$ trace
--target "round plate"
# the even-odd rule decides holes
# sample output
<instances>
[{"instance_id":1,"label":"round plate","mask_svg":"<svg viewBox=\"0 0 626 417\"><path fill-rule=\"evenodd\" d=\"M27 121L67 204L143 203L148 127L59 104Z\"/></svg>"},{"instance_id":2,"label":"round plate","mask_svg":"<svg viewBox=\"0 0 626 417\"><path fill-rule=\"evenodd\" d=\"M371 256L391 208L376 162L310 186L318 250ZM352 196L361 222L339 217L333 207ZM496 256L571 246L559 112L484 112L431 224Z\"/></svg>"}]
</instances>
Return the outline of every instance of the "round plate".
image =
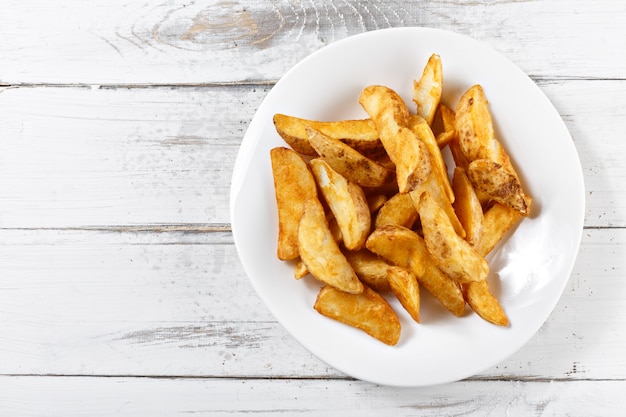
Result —
<instances>
[{"instance_id":1,"label":"round plate","mask_svg":"<svg viewBox=\"0 0 626 417\"><path fill-rule=\"evenodd\" d=\"M233 174L231 190L231 221L235 243L243 266L256 291L280 323L306 348L326 363L352 377L380 384L400 386L422 386L456 381L481 372L499 363L525 344L547 319L558 300L570 275L580 243L584 213L584 189L581 166L572 140L563 122L549 101L529 77L504 57L483 44L462 35L429 28L395 28L364 33L334 43L313 53L290 70L269 92L251 122L242 143ZM295 281L292 263L279 261L276 256L277 234L277 213L269 153L271 148L286 145L273 128L272 116L277 112L309 119L336 120L368 117L357 101L363 88L372 84L382 84L397 90L412 110L411 92L413 81L419 78L429 55L439 54L443 63L444 85L443 102L454 108L461 94L473 84L481 84L489 101L496 132L517 168L526 189L534 199L532 216L524 219L489 256L491 286L510 319L509 327L498 327L483 320L469 310L464 317L456 318L422 290L421 324L414 323L394 298L386 297L400 317L402 328L399 344L390 347L360 331L320 315L312 308L321 284L311 277Z\"/></svg>"}]
</instances>

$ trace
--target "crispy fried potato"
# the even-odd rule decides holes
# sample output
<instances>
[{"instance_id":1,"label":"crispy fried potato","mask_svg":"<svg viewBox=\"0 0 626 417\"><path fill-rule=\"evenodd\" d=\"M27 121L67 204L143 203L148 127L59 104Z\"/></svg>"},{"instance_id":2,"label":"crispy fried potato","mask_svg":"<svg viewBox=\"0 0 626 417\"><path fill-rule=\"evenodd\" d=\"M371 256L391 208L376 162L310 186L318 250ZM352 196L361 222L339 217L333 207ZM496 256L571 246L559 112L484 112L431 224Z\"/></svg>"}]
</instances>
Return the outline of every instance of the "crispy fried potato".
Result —
<instances>
[{"instance_id":1,"label":"crispy fried potato","mask_svg":"<svg viewBox=\"0 0 626 417\"><path fill-rule=\"evenodd\" d=\"M317 197L317 190L315 180L306 163L295 151L284 147L278 147L271 150L270 154L278 213L278 238L277 257L282 260L296 259L299 255L298 242L298 227L303 211L303 205L306 200Z\"/></svg>"},{"instance_id":2,"label":"crispy fried potato","mask_svg":"<svg viewBox=\"0 0 626 417\"><path fill-rule=\"evenodd\" d=\"M375 215L382 206L388 201L388 197L384 194L366 194L366 198L368 203L369 210L372 215Z\"/></svg>"},{"instance_id":3,"label":"crispy fried potato","mask_svg":"<svg viewBox=\"0 0 626 417\"><path fill-rule=\"evenodd\" d=\"M390 224L395 224L410 228L411 228L418 218L418 214L410 194L402 193L398 193L391 197L379 210L375 218L375 229Z\"/></svg>"},{"instance_id":4,"label":"crispy fried potato","mask_svg":"<svg viewBox=\"0 0 626 417\"><path fill-rule=\"evenodd\" d=\"M528 216L530 208L530 199L523 191L521 183L508 155L495 136L491 115L488 106L488 102L481 85L474 85L467 90L461 98L456 109L455 125L460 149L469 164L479 160L483 160L476 168L467 167L468 176L476 188L481 190L497 201L509 205L518 211L524 216ZM481 180L474 183L474 179ZM490 164L485 163L490 160Z\"/></svg>"},{"instance_id":5,"label":"crispy fried potato","mask_svg":"<svg viewBox=\"0 0 626 417\"><path fill-rule=\"evenodd\" d=\"M338 140L325 135L317 130L307 127L306 130L310 143L320 157L326 161L333 169L349 180L361 186L368 187L378 187L395 180L395 175L393 171L388 169L372 160L364 156L346 144Z\"/></svg>"},{"instance_id":6,"label":"crispy fried potato","mask_svg":"<svg viewBox=\"0 0 626 417\"><path fill-rule=\"evenodd\" d=\"M487 280L467 283L463 285L463 290L464 296L469 306L482 318L487 321L500 326L507 326L509 322L508 318L501 305L495 296L491 293Z\"/></svg>"},{"instance_id":7,"label":"crispy fried potato","mask_svg":"<svg viewBox=\"0 0 626 417\"><path fill-rule=\"evenodd\" d=\"M456 233L446 214L428 192L421 195L419 211L426 247L441 270L449 277L460 283L464 283L486 279L489 271L488 263L473 247Z\"/></svg>"},{"instance_id":8,"label":"crispy fried potato","mask_svg":"<svg viewBox=\"0 0 626 417\"><path fill-rule=\"evenodd\" d=\"M408 270L404 268L396 266L390 266L388 269L388 282L391 290L404 308L416 322L420 322L419 314L421 301L418 282L415 276Z\"/></svg>"},{"instance_id":9,"label":"crispy fried potato","mask_svg":"<svg viewBox=\"0 0 626 417\"><path fill-rule=\"evenodd\" d=\"M443 131L436 135L436 141L439 148L442 149L449 145L453 140L455 135L455 131Z\"/></svg>"},{"instance_id":10,"label":"crispy fried potato","mask_svg":"<svg viewBox=\"0 0 626 417\"><path fill-rule=\"evenodd\" d=\"M386 259L393 264L410 270L416 277L419 283L445 306L451 312L457 316L461 316L465 310L465 301L459 285L454 281L446 276L438 267L427 249L424 241L421 236L409 229L396 225L387 225L373 231L366 242L366 247L374 253Z\"/></svg>"},{"instance_id":11,"label":"crispy fried potato","mask_svg":"<svg viewBox=\"0 0 626 417\"><path fill-rule=\"evenodd\" d=\"M491 160L485 159L478 159L471 162L468 167L468 176L473 185L495 201L508 206L512 208L524 216L528 215L531 205L532 199L523 192L519 179L502 165Z\"/></svg>"},{"instance_id":12,"label":"crispy fried potato","mask_svg":"<svg viewBox=\"0 0 626 417\"><path fill-rule=\"evenodd\" d=\"M304 204L304 210L298 229L298 240L301 259L309 272L318 280L346 292L353 293L359 293L363 291L363 286L352 267L343 254L331 234L322 205L317 198L310 198Z\"/></svg>"},{"instance_id":13,"label":"crispy fried potato","mask_svg":"<svg viewBox=\"0 0 626 417\"><path fill-rule=\"evenodd\" d=\"M522 217L517 211L505 205L496 203L484 213L484 228L483 235L476 249L482 256L486 256L500 242L504 236Z\"/></svg>"},{"instance_id":14,"label":"crispy fried potato","mask_svg":"<svg viewBox=\"0 0 626 417\"><path fill-rule=\"evenodd\" d=\"M456 166L453 176L453 187L456 198L453 206L459 220L463 226L466 233L465 240L472 246L476 247L481 240L484 228L484 218L482 206L475 193L472 185L467 176L462 168Z\"/></svg>"},{"instance_id":15,"label":"crispy fried potato","mask_svg":"<svg viewBox=\"0 0 626 417\"><path fill-rule=\"evenodd\" d=\"M356 251L345 251L344 254L349 262L352 266L360 280L366 285L379 292L386 292L390 290L389 282L387 275L389 264L385 261L366 249Z\"/></svg>"},{"instance_id":16,"label":"crispy fried potato","mask_svg":"<svg viewBox=\"0 0 626 417\"><path fill-rule=\"evenodd\" d=\"M440 206L447 216L450 223L458 235L463 238L465 237L465 231L456 214L453 207L444 190L439 185L439 181L436 176L431 174L426 182L420 185L417 189L412 191L409 193L417 210L419 211L419 206L421 199L422 193L428 193L436 200L438 205Z\"/></svg>"},{"instance_id":17,"label":"crispy fried potato","mask_svg":"<svg viewBox=\"0 0 626 417\"><path fill-rule=\"evenodd\" d=\"M323 196L334 216L341 232L343 243L347 249L356 250L362 248L371 228L371 216L365 194L359 186L351 182L331 168L329 164L321 159L317 158L310 161L309 165Z\"/></svg>"},{"instance_id":18,"label":"crispy fried potato","mask_svg":"<svg viewBox=\"0 0 626 417\"><path fill-rule=\"evenodd\" d=\"M387 345L396 345L399 339L401 330L400 322L396 314L386 300L372 289L366 286L361 294L350 294L326 285L321 289L314 305L314 309L325 316L363 331Z\"/></svg>"},{"instance_id":19,"label":"crispy fried potato","mask_svg":"<svg viewBox=\"0 0 626 417\"><path fill-rule=\"evenodd\" d=\"M295 268L294 269L294 278L298 280L303 278L310 273L309 272L309 271L301 260L299 260L296 264Z\"/></svg>"},{"instance_id":20,"label":"crispy fried potato","mask_svg":"<svg viewBox=\"0 0 626 417\"><path fill-rule=\"evenodd\" d=\"M423 118L416 116L409 118L409 127L426 146L428 148L432 165L430 175L434 176L436 179L437 186L444 190L450 202L454 202L455 198L448 176L448 173L446 165L438 143L430 127Z\"/></svg>"},{"instance_id":21,"label":"crispy fried potato","mask_svg":"<svg viewBox=\"0 0 626 417\"><path fill-rule=\"evenodd\" d=\"M432 54L424 68L420 79L415 81L412 94L412 98L417 107L417 114L424 118L431 126L441 98L443 87L443 77L442 62L438 54Z\"/></svg>"},{"instance_id":22,"label":"crispy fried potato","mask_svg":"<svg viewBox=\"0 0 626 417\"><path fill-rule=\"evenodd\" d=\"M455 124L456 115L454 111L444 103L440 102L439 107L443 128L444 131L456 131Z\"/></svg>"},{"instance_id":23,"label":"crispy fried potato","mask_svg":"<svg viewBox=\"0 0 626 417\"><path fill-rule=\"evenodd\" d=\"M277 133L296 151L304 155L313 156L317 155L315 149L311 146L306 129L308 127L315 129L332 138L339 140L343 142L365 155L370 155L379 153L384 149L379 139L379 135L373 123L370 119L333 121L320 121L304 119L282 114L275 114L273 120Z\"/></svg>"},{"instance_id":24,"label":"crispy fried potato","mask_svg":"<svg viewBox=\"0 0 626 417\"><path fill-rule=\"evenodd\" d=\"M400 192L407 192L414 189L426 180L431 170L430 154L426 146L408 127L409 112L402 98L390 88L382 86L369 86L362 91L359 101L374 123L378 132L382 143L386 151L396 168L396 177Z\"/></svg>"}]
</instances>

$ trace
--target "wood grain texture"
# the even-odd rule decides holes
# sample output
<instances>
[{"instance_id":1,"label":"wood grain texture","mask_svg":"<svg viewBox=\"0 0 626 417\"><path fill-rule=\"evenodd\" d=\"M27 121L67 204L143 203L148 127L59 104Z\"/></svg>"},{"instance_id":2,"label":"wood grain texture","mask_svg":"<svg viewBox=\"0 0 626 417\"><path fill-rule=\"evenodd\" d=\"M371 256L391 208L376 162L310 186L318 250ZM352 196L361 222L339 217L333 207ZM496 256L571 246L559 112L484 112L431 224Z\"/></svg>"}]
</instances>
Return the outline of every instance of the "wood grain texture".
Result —
<instances>
[{"instance_id":1,"label":"wood grain texture","mask_svg":"<svg viewBox=\"0 0 626 417\"><path fill-rule=\"evenodd\" d=\"M402 389L377 386L357 381L325 380L258 380L139 378L0 377L0 386L7 386L2 395L12 399L9 408L13 417L32 416L44 408L47 415L129 416L146 415L155 416L234 416L252 415L263 416L289 415L294 416L323 416L334 415L367 417L384 415L403 416L529 416L614 417L621 416L626 403L622 394L626 384L622 381L580 382L546 381L529 383L517 382L475 381L418 389Z\"/></svg>"},{"instance_id":2,"label":"wood grain texture","mask_svg":"<svg viewBox=\"0 0 626 417\"><path fill-rule=\"evenodd\" d=\"M420 26L435 27L467 34L494 47L531 75L546 77L623 79L626 65L626 28L626 4L612 0L500 1L340 1L309 2L280 0L186 2L182 1L133 2L126 0L101 0L85 3L78 0L51 3L39 0L10 0L3 6L12 16L0 28L0 51L12 59L3 61L0 71L0 84L188 84L219 82L274 81L305 56L325 45L361 32L396 26Z\"/></svg>"}]
</instances>

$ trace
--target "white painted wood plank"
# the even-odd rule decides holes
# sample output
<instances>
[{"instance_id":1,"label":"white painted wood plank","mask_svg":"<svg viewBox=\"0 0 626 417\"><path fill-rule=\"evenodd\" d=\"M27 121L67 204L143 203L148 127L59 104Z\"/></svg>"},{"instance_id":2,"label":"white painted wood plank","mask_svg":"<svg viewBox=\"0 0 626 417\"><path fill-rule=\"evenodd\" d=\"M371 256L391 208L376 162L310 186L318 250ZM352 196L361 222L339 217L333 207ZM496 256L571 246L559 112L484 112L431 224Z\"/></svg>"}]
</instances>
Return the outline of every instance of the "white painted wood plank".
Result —
<instances>
[{"instance_id":1,"label":"white painted wood plank","mask_svg":"<svg viewBox=\"0 0 626 417\"><path fill-rule=\"evenodd\" d=\"M238 262L230 235L219 233L168 233L0 230L0 354L0 374L131 375L225 377L337 378L342 374L330 368L307 352L278 324L255 294ZM585 233L579 259L561 300L546 323L527 345L507 360L477 376L481 378L546 379L622 379L626 372L626 285L623 279L626 263L621 250L626 244L626 229L588 229Z\"/></svg>"},{"instance_id":2,"label":"white painted wood plank","mask_svg":"<svg viewBox=\"0 0 626 417\"><path fill-rule=\"evenodd\" d=\"M239 144L252 114L267 90L263 88L216 87L205 89L175 89L167 88L147 89L29 88L0 90L0 226L5 227L60 227L64 226L169 223L227 223L228 197L232 168Z\"/></svg>"},{"instance_id":3,"label":"white painted wood plank","mask_svg":"<svg viewBox=\"0 0 626 417\"><path fill-rule=\"evenodd\" d=\"M402 389L376 386L358 381L326 380L231 380L197 379L109 378L54 377L6 377L0 377L0 409L4 414L16 417L39 415L86 416L183 416L240 416L253 414L258 416L305 415L309 417L334 415L362 417L375 416L459 416L476 417L497 416L560 417L621 416L626 405L626 399L623 395L626 385L624 381L579 382L547 381L528 383L499 381L465 382L419 389Z\"/></svg>"},{"instance_id":4,"label":"white painted wood plank","mask_svg":"<svg viewBox=\"0 0 626 417\"><path fill-rule=\"evenodd\" d=\"M229 188L232 170L239 146L248 124L270 87L230 86L215 87L106 89L72 88L8 88L0 92L0 227L67 227L175 223L229 223ZM580 156L587 190L586 225L590 227L626 227L626 169L622 127L626 111L626 81L543 81L538 84L552 101L568 126Z\"/></svg>"},{"instance_id":5,"label":"white painted wood plank","mask_svg":"<svg viewBox=\"0 0 626 417\"><path fill-rule=\"evenodd\" d=\"M103 0L84 2L77 0L50 3L42 0L11 0L3 3L4 12L0 29L0 83L83 83L87 84L152 83L197 83L251 80L276 80L305 56L325 45L353 34L394 26L430 26L464 33L485 42L503 53L528 73L536 76L559 77L622 78L626 62L626 3L612 0L557 0L545 2L491 1L384 1L332 1L306 2L280 1L210 2Z\"/></svg>"}]
</instances>

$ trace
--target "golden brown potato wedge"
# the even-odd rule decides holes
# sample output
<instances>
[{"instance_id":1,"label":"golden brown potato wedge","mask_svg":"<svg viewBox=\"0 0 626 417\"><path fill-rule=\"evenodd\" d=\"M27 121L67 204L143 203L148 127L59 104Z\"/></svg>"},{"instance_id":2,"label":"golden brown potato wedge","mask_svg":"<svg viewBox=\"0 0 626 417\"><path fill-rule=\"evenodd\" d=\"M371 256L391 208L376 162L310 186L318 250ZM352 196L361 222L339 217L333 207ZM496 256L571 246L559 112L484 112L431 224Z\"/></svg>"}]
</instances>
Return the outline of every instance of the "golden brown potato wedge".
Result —
<instances>
[{"instance_id":1,"label":"golden brown potato wedge","mask_svg":"<svg viewBox=\"0 0 626 417\"><path fill-rule=\"evenodd\" d=\"M331 234L322 205L317 198L310 198L304 204L304 210L298 229L298 240L301 259L309 272L318 280L346 292L353 293L359 293L363 291L363 286L352 267L343 254Z\"/></svg>"},{"instance_id":2,"label":"golden brown potato wedge","mask_svg":"<svg viewBox=\"0 0 626 417\"><path fill-rule=\"evenodd\" d=\"M301 260L299 260L296 264L294 270L294 278L297 279L301 279L305 277L305 276L309 274L309 271Z\"/></svg>"},{"instance_id":3,"label":"golden brown potato wedge","mask_svg":"<svg viewBox=\"0 0 626 417\"><path fill-rule=\"evenodd\" d=\"M436 298L452 313L457 316L461 316L465 310L465 301L459 285L454 281L446 276L438 267L426 247L424 240L416 232L398 225L387 225L373 231L366 242L366 246L369 250L386 259L393 264L407 269L414 274L421 285Z\"/></svg>"},{"instance_id":4,"label":"golden brown potato wedge","mask_svg":"<svg viewBox=\"0 0 626 417\"><path fill-rule=\"evenodd\" d=\"M501 305L495 296L491 293L487 280L467 283L463 285L463 290L464 296L469 306L481 317L491 323L501 326L507 326L509 322L508 318Z\"/></svg>"},{"instance_id":5,"label":"golden brown potato wedge","mask_svg":"<svg viewBox=\"0 0 626 417\"><path fill-rule=\"evenodd\" d=\"M400 337L401 327L398 317L386 300L372 289L366 286L361 294L351 294L341 291L329 286L325 286L320 291L314 305L315 310L327 317L361 330L380 341L388 345L396 345Z\"/></svg>"},{"instance_id":6,"label":"golden brown potato wedge","mask_svg":"<svg viewBox=\"0 0 626 417\"><path fill-rule=\"evenodd\" d=\"M443 76L442 63L439 55L432 54L424 67L423 72L419 80L414 81L414 85L412 94L412 98L417 107L417 114L424 118L431 126L441 98L443 87Z\"/></svg>"},{"instance_id":7,"label":"golden brown potato wedge","mask_svg":"<svg viewBox=\"0 0 626 417\"><path fill-rule=\"evenodd\" d=\"M400 192L407 192L414 189L426 180L431 170L430 154L426 146L408 127L409 112L403 99L393 90L384 86L368 86L362 92L358 101L369 115L377 129L382 143L386 151L396 168L396 177Z\"/></svg>"},{"instance_id":8,"label":"golden brown potato wedge","mask_svg":"<svg viewBox=\"0 0 626 417\"><path fill-rule=\"evenodd\" d=\"M453 206L459 220L463 226L466 233L465 240L472 246L476 247L481 240L484 228L484 218L482 206L475 193L474 189L465 172L462 168L456 166L453 176L453 187L456 198Z\"/></svg>"},{"instance_id":9,"label":"golden brown potato wedge","mask_svg":"<svg viewBox=\"0 0 626 417\"><path fill-rule=\"evenodd\" d=\"M319 188L335 218L339 227L344 245L348 250L357 250L363 247L371 228L371 216L365 194L359 186L351 182L331 168L327 161L318 158L311 160L309 164Z\"/></svg>"},{"instance_id":10,"label":"golden brown potato wedge","mask_svg":"<svg viewBox=\"0 0 626 417\"><path fill-rule=\"evenodd\" d=\"M496 203L484 213L484 230L483 235L479 243L476 247L477 251L483 256L487 255L503 237L506 233L516 222L522 218L521 214L515 210L507 206ZM480 317L494 324L502 326L508 325L509 321L505 312L500 303L497 299L491 292L487 281L470 282L463 285L463 290L464 296L468 304Z\"/></svg>"},{"instance_id":11,"label":"golden brown potato wedge","mask_svg":"<svg viewBox=\"0 0 626 417\"><path fill-rule=\"evenodd\" d=\"M387 274L387 269L391 265L365 248L358 251L345 251L344 254L349 262L352 266L360 280L366 285L379 292L386 292L390 290Z\"/></svg>"},{"instance_id":12,"label":"golden brown potato wedge","mask_svg":"<svg viewBox=\"0 0 626 417\"><path fill-rule=\"evenodd\" d=\"M523 192L519 179L502 165L489 159L477 159L469 163L467 174L474 187L482 191L493 200L506 205L514 209L524 216L528 215L530 210L532 199Z\"/></svg>"},{"instance_id":13,"label":"golden brown potato wedge","mask_svg":"<svg viewBox=\"0 0 626 417\"><path fill-rule=\"evenodd\" d=\"M313 198L317 198L317 188L314 178L305 161L293 150L283 147L278 147L271 150L270 154L278 213L278 240L277 257L282 260L296 259L299 255L298 244L298 227L303 211L304 201Z\"/></svg>"},{"instance_id":14,"label":"golden brown potato wedge","mask_svg":"<svg viewBox=\"0 0 626 417\"><path fill-rule=\"evenodd\" d=\"M418 212L422 194L427 192L436 200L438 204L446 214L456 233L463 238L465 237L465 231L455 212L452 204L448 198L444 189L439 186L439 181L437 177L431 173L428 179L415 190L414 190L409 193Z\"/></svg>"},{"instance_id":15,"label":"golden brown potato wedge","mask_svg":"<svg viewBox=\"0 0 626 417\"><path fill-rule=\"evenodd\" d=\"M418 218L418 214L410 194L404 193L398 193L391 197L379 210L375 218L375 229L390 224L395 224L410 228L411 228Z\"/></svg>"},{"instance_id":16,"label":"golden brown potato wedge","mask_svg":"<svg viewBox=\"0 0 626 417\"><path fill-rule=\"evenodd\" d=\"M328 136L343 142L365 155L377 154L383 150L382 144L379 139L379 135L373 123L370 119L332 121L320 121L304 119L282 114L275 114L273 120L277 133L296 151L304 155L312 156L316 156L316 152L309 142L308 135L305 128L309 127L321 132Z\"/></svg>"},{"instance_id":17,"label":"golden brown potato wedge","mask_svg":"<svg viewBox=\"0 0 626 417\"><path fill-rule=\"evenodd\" d=\"M489 271L488 262L467 242L456 233L446 214L428 192L421 195L419 211L426 247L441 270L449 277L460 283L464 283L486 279Z\"/></svg>"},{"instance_id":18,"label":"golden brown potato wedge","mask_svg":"<svg viewBox=\"0 0 626 417\"><path fill-rule=\"evenodd\" d=\"M454 202L455 197L449 180L447 168L442 153L435 137L430 127L425 120L418 116L409 117L409 127L426 146L428 148L432 165L430 174L436 178L437 185L444 190L450 202Z\"/></svg>"},{"instance_id":19,"label":"golden brown potato wedge","mask_svg":"<svg viewBox=\"0 0 626 417\"><path fill-rule=\"evenodd\" d=\"M388 197L384 194L366 194L366 197L371 215L375 215L382 206L388 201Z\"/></svg>"},{"instance_id":20,"label":"golden brown potato wedge","mask_svg":"<svg viewBox=\"0 0 626 417\"><path fill-rule=\"evenodd\" d=\"M306 130L310 143L320 157L324 160L336 171L352 182L364 187L378 187L395 180L395 173L374 161L364 156L346 144L338 140L325 135L317 130L307 127Z\"/></svg>"},{"instance_id":21,"label":"golden brown potato wedge","mask_svg":"<svg viewBox=\"0 0 626 417\"><path fill-rule=\"evenodd\" d=\"M455 131L443 131L436 135L436 141L439 148L442 149L449 145L453 140L455 135Z\"/></svg>"},{"instance_id":22,"label":"golden brown potato wedge","mask_svg":"<svg viewBox=\"0 0 626 417\"><path fill-rule=\"evenodd\" d=\"M529 215L530 205L530 199L523 191L521 183L508 155L495 135L491 116L488 106L488 102L481 85L474 85L467 90L461 98L456 109L455 125L460 149L469 164L481 160L479 166L466 168L470 179L475 187L501 203L506 204L517 210L524 216Z\"/></svg>"},{"instance_id":23,"label":"golden brown potato wedge","mask_svg":"<svg viewBox=\"0 0 626 417\"><path fill-rule=\"evenodd\" d=\"M396 266L390 266L388 269L388 280L391 290L404 308L416 322L420 322L419 314L421 301L418 282L415 276L408 270L404 268Z\"/></svg>"},{"instance_id":24,"label":"golden brown potato wedge","mask_svg":"<svg viewBox=\"0 0 626 417\"><path fill-rule=\"evenodd\" d=\"M440 102L439 107L442 122L443 130L446 131L455 131L455 123L456 115L454 111L449 107L445 104Z\"/></svg>"},{"instance_id":25,"label":"golden brown potato wedge","mask_svg":"<svg viewBox=\"0 0 626 417\"><path fill-rule=\"evenodd\" d=\"M479 244L476 248L481 255L485 256L492 251L495 246L499 243L507 232L522 218L521 214L508 206L496 203L484 213L484 229L482 237Z\"/></svg>"}]
</instances>

